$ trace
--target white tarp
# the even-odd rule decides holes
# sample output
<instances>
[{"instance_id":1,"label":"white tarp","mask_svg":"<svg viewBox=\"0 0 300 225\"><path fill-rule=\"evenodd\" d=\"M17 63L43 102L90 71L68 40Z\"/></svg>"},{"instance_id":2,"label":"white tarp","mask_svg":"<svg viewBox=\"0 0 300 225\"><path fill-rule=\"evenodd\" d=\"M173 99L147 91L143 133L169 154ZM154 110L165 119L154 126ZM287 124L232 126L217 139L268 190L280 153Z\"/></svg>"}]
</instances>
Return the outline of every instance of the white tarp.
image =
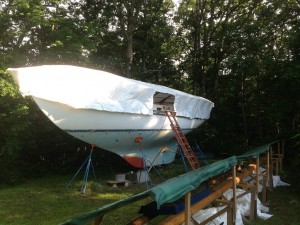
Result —
<instances>
[{"instance_id":1,"label":"white tarp","mask_svg":"<svg viewBox=\"0 0 300 225\"><path fill-rule=\"evenodd\" d=\"M245 216L249 216L250 214L251 194L249 193L242 197L237 199L237 209L235 225L244 225L243 218ZM223 209L225 207L213 207L207 209L201 210L194 214L193 213L193 218L199 223L210 217ZM257 198L257 217L261 219L265 220L271 217L273 215L268 214L269 208L262 205L261 201ZM212 221L212 224L221 224L226 225L227 223L227 213L224 213ZM231 200L233 195L233 193L232 189L225 191L223 195L226 199ZM244 190L240 189L236 189L236 195L240 195L245 192Z\"/></svg>"},{"instance_id":2,"label":"white tarp","mask_svg":"<svg viewBox=\"0 0 300 225\"><path fill-rule=\"evenodd\" d=\"M291 185L287 183L282 181L281 180L280 176L273 175L272 178L273 178L272 183L273 181L273 186L274 188L280 186L289 186ZM245 177L243 181L247 182L251 184L255 184L255 180L250 176L246 176L248 177ZM259 176L259 182L258 191L261 192L263 188L262 181L263 177L261 176ZM259 167L258 173L261 174L265 173L266 171L266 169L262 167Z\"/></svg>"},{"instance_id":3,"label":"white tarp","mask_svg":"<svg viewBox=\"0 0 300 225\"><path fill-rule=\"evenodd\" d=\"M237 207L236 218L235 225L244 225L243 217L251 215L250 214L251 194L249 193L237 199ZM212 207L206 209L200 210L194 214L193 213L193 218L199 223L200 223L223 209L225 207ZM269 212L269 208L263 205L261 201L257 197L257 217L261 219L266 220L273 216L267 212ZM227 213L224 213L212 221L212 224L220 224L227 225ZM281 180L279 176L273 176L273 187L282 186L290 186L290 184L286 183ZM231 200L233 196L232 188L223 193L223 195L226 199ZM249 182L253 184L255 182L251 176L246 176L243 181ZM236 188L236 196L240 195L246 191ZM266 171L263 167L259 167L259 174L260 174ZM263 185L259 184L259 192L263 191L262 190L262 186ZM260 175L259 179L261 180L262 178Z\"/></svg>"},{"instance_id":4,"label":"white tarp","mask_svg":"<svg viewBox=\"0 0 300 225\"><path fill-rule=\"evenodd\" d=\"M46 65L48 66L27 67L7 70L13 75L20 88L20 92L24 95L29 95L44 99L69 105L75 108L84 108L108 111L119 112L133 113L151 115L153 114L153 95L157 92L168 93L175 96L174 108L178 116L182 116L192 118L208 119L213 106L212 102L204 98L192 95L162 86L138 81L111 74L106 72L73 66L61 65Z\"/></svg>"}]
</instances>

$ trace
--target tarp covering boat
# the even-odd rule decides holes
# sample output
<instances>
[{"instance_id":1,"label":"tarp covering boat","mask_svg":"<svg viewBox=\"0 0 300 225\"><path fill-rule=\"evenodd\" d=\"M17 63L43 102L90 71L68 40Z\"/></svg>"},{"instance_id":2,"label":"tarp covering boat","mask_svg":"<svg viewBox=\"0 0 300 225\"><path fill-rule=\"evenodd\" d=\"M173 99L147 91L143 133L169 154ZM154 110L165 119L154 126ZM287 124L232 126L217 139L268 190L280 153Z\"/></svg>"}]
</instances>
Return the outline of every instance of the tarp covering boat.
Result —
<instances>
[{"instance_id":1,"label":"tarp covering boat","mask_svg":"<svg viewBox=\"0 0 300 225\"><path fill-rule=\"evenodd\" d=\"M20 86L20 90L23 95L29 95L56 102L66 104L75 108L83 108L116 112L132 113L149 115L153 115L153 98L156 93L167 93L174 96L174 108L178 116L193 118L208 119L213 106L212 102L204 98L192 95L163 86L147 83L126 78L102 71L67 65L44 65L46 66L27 67L15 69L7 69L15 78Z\"/></svg>"}]
</instances>

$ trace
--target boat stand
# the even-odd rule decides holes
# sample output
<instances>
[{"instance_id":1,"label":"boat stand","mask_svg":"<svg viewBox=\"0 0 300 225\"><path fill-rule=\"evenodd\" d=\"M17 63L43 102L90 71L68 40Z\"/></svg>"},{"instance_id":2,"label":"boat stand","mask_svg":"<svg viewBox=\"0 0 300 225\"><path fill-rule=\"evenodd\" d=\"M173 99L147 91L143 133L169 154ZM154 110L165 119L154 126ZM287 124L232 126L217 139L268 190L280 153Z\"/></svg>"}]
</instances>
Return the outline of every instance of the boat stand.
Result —
<instances>
[{"instance_id":1,"label":"boat stand","mask_svg":"<svg viewBox=\"0 0 300 225\"><path fill-rule=\"evenodd\" d=\"M194 142L194 147L197 153L200 160L202 159L204 161L205 165L208 165L209 164L205 157L204 153L203 152L198 144L196 140L192 141Z\"/></svg>"},{"instance_id":2,"label":"boat stand","mask_svg":"<svg viewBox=\"0 0 300 225\"><path fill-rule=\"evenodd\" d=\"M134 141L139 144L139 148L142 154L143 165L143 169L146 177L146 183L147 189L148 189L153 186L152 179L151 181L150 173L151 169L154 169L163 181L165 180L159 172L155 167L153 164L154 163L156 159L152 162L150 160L144 153L143 148L141 142L143 138L141 136L137 136ZM151 165L150 166L148 169L147 162Z\"/></svg>"},{"instance_id":3,"label":"boat stand","mask_svg":"<svg viewBox=\"0 0 300 225\"><path fill-rule=\"evenodd\" d=\"M178 148L177 151L181 158L181 159L183 162L185 169L186 172L188 172L188 170L185 160L184 154L180 146L178 144Z\"/></svg>"},{"instance_id":4,"label":"boat stand","mask_svg":"<svg viewBox=\"0 0 300 225\"><path fill-rule=\"evenodd\" d=\"M98 183L94 168L92 161L92 154L95 146L93 143L91 150L91 151L89 155L85 160L84 162L75 174L69 183L68 182L67 188L69 188L71 187L74 180L77 176L84 166L85 164L86 166L86 168L82 182L82 184L80 190L83 193L85 193L87 184L87 182L89 174L90 166L92 169L92 170L96 183Z\"/></svg>"}]
</instances>

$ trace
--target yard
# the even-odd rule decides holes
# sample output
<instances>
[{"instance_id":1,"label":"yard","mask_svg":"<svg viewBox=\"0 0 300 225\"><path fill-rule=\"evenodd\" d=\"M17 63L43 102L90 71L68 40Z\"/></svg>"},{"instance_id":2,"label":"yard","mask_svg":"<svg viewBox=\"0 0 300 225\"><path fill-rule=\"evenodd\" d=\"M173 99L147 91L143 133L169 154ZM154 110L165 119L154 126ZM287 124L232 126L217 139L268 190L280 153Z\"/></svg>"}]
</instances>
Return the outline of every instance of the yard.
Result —
<instances>
[{"instance_id":1,"label":"yard","mask_svg":"<svg viewBox=\"0 0 300 225\"><path fill-rule=\"evenodd\" d=\"M71 218L98 208L109 203L125 198L133 194L146 190L146 183L137 184L126 187L113 188L107 185L105 181L100 180L100 186L91 180L88 184L86 192L84 195L77 189L80 188L81 180L76 181L70 189L66 187L72 175L64 175L66 176L48 177L34 180L30 180L13 186L2 186L0 189L0 225L48 225L59 224ZM273 216L269 219L265 221L257 219L255 222L256 225L270 224L275 225L293 225L300 224L300 196L297 187L293 186L293 182L284 177L284 181L290 183L291 187L278 187L268 193L268 205L270 208L270 212ZM114 211L104 216L103 225L120 224L126 224L139 216L138 211L141 205L151 201L150 197ZM150 224L156 224L163 216L153 219ZM162 172L166 175L170 171L163 167ZM173 172L177 173L177 170L173 168Z\"/></svg>"}]
</instances>

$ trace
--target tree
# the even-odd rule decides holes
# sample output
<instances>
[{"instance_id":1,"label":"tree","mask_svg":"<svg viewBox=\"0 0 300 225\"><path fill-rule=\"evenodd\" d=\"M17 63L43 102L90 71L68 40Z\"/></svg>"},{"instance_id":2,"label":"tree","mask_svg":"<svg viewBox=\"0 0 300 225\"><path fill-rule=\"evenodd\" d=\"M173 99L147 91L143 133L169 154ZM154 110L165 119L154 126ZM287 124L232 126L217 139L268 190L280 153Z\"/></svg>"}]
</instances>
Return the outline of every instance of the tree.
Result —
<instances>
[{"instance_id":1,"label":"tree","mask_svg":"<svg viewBox=\"0 0 300 225\"><path fill-rule=\"evenodd\" d=\"M0 41L0 121L0 161L1 169L0 180L8 182L19 176L26 176L26 170L29 174L39 165L45 165L46 160L39 148L51 152L51 148L45 136L55 136L54 133L58 133L53 126L46 126L47 122L43 116L35 111L36 107L30 99L25 99L21 97L13 80L5 71L9 67L17 67L35 65L47 63L79 63L84 62L81 52L82 48L81 45L74 45L74 39L81 40L85 40L79 38L79 34L73 19L67 16L67 10L63 7L59 5L60 1L29 1L18 0L14 1L4 1L1 6L0 15L0 22L3 28L0 32L1 36ZM46 129L35 129L38 122L48 128ZM78 52L77 57L70 53ZM43 143L38 141L43 139ZM38 167L42 170L43 166ZM59 160L55 162L60 164Z\"/></svg>"},{"instance_id":2,"label":"tree","mask_svg":"<svg viewBox=\"0 0 300 225\"><path fill-rule=\"evenodd\" d=\"M221 118L230 111L232 115L231 120L232 124L220 128L234 134L236 138L232 137L234 143L240 143L244 146L248 146L249 141L261 140L269 135L274 135L274 131L267 130L270 125L265 124L266 120L265 106L264 101L270 101L270 98L264 99L267 87L263 85L262 81L271 81L278 73L270 75L270 63L279 66L278 62L285 61L288 50L284 40L288 39L288 28L296 14L296 3L292 1L283 2L279 1L215 1L198 0L194 1L183 1L179 9L177 20L180 25L178 32L186 41L186 56L182 62L182 68L185 68L191 82L193 93L206 96L218 105L215 109L216 123L223 123L216 118ZM243 131L243 140L237 134L239 130ZM226 133L225 140L231 140ZM231 108L227 107L228 102Z\"/></svg>"},{"instance_id":3,"label":"tree","mask_svg":"<svg viewBox=\"0 0 300 225\"><path fill-rule=\"evenodd\" d=\"M0 181L8 182L11 178L9 177L12 176L11 171L15 171L14 167L18 165L19 161L19 157L21 153L23 146L31 143L27 143L27 140L31 140L30 133L27 132L30 125L28 118L28 105L24 104L24 102L22 98L12 84L12 78L2 70L0 72L0 136L0 163L1 167L0 171Z\"/></svg>"},{"instance_id":4,"label":"tree","mask_svg":"<svg viewBox=\"0 0 300 225\"><path fill-rule=\"evenodd\" d=\"M58 148L68 155L68 149L60 146L78 144L72 139L62 137L62 133L44 119L31 100L20 97L12 80L5 71L9 67L16 67L47 64L72 64L96 68L144 81L165 85L193 94L206 97L215 103L209 122L192 135L203 138L201 142L206 140L207 148L220 150L237 149L270 139L299 133L299 3L294 0L253 0L249 1L243 0L210 1L206 0L183 0L177 9L172 0L140 1L127 1L81 0L75 1L53 0L42 1L34 0L3 0L0 8L0 22L2 26L0 33L0 129L0 161L5 165L23 164L23 168L61 168L64 160L58 151ZM60 160L55 161L50 157L54 155ZM44 139L51 135L54 139Z\"/></svg>"},{"instance_id":5,"label":"tree","mask_svg":"<svg viewBox=\"0 0 300 225\"><path fill-rule=\"evenodd\" d=\"M62 0L54 0L40 1L32 0L28 1L22 0L16 0L14 1L6 1L0 13L0 19L4 27L1 35L5 38L1 38L0 43L2 51L0 57L5 58L4 62L6 62L12 66L18 66L58 63L62 62L72 64L86 64L86 55L84 54L90 43L83 28L81 19L74 17ZM13 59L9 62L6 60Z\"/></svg>"},{"instance_id":6,"label":"tree","mask_svg":"<svg viewBox=\"0 0 300 225\"><path fill-rule=\"evenodd\" d=\"M117 46L110 46L113 47L120 46L121 42L121 49L123 49L123 56L117 56L117 58L123 58L124 66L123 71L125 76L132 77L131 70L133 58L133 37L136 27L137 22L140 15L141 10L145 3L144 1L138 1L134 0L128 1L113 1L109 2L94 0L92 0L82 4L82 7L85 11L84 15L88 22L95 24L98 30L94 32L100 34L98 40L94 40L98 43L96 55L101 55L105 54L105 48L107 44L103 42L110 42L112 41L106 37L112 37L116 45ZM118 50L117 53L121 53Z\"/></svg>"}]
</instances>

